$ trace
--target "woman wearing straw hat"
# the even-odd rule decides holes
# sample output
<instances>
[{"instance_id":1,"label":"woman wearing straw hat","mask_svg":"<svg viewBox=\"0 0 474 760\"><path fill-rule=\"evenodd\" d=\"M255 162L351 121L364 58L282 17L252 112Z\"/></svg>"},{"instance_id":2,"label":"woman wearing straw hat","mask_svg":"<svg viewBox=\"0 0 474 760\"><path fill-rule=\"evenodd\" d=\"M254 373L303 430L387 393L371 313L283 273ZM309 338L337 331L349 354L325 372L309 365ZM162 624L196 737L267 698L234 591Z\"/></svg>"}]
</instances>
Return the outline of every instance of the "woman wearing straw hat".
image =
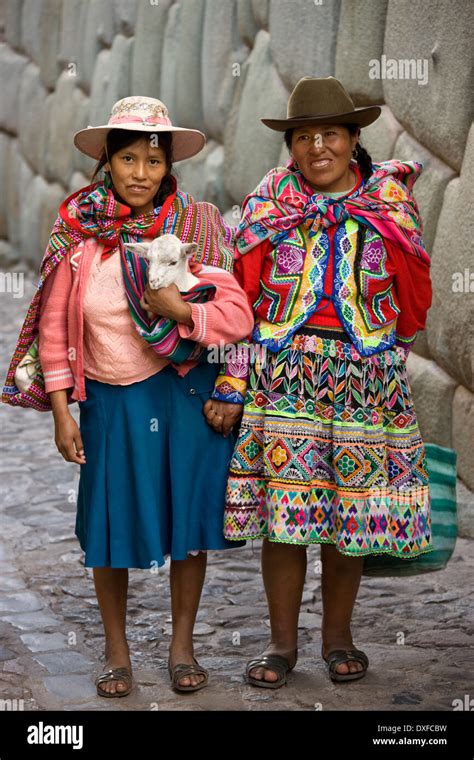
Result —
<instances>
[{"instance_id":1,"label":"woman wearing straw hat","mask_svg":"<svg viewBox=\"0 0 474 760\"><path fill-rule=\"evenodd\" d=\"M171 164L199 153L206 141L201 131L173 126L163 103L150 97L128 97L114 104L108 125L80 130L73 139L78 150L98 160L94 177L102 167L106 178L78 191L63 202L42 262L40 284L28 312L8 374L3 402L53 411L56 444L65 460L80 464L76 530L88 567L92 567L105 633L106 668L96 681L98 695L117 698L129 694L133 684L126 630L128 567L155 570L171 555L170 575L173 629L168 666L173 689L191 692L206 685L209 673L194 659L192 634L206 569L206 550L233 547L221 534L226 479L233 443L212 431L206 423L201 408L213 389L218 366L207 361L207 345L238 340L252 330L253 316L245 295L231 273L233 260L232 233L213 204L199 203L177 188ZM182 295L175 285L152 291L146 283L146 260L134 252L160 233L174 233L183 243L199 286ZM20 357L33 353L36 340L41 368L28 387L17 387ZM80 403L79 428L67 407L72 401Z\"/></svg>"},{"instance_id":2,"label":"woman wearing straw hat","mask_svg":"<svg viewBox=\"0 0 474 760\"><path fill-rule=\"evenodd\" d=\"M322 655L334 682L363 678L368 666L368 655L353 646L351 631L352 613L360 582L364 556L377 553L409 558L432 550L429 492L424 446L421 439L406 370L406 359L418 329L423 329L431 301L430 262L421 238L421 223L411 189L423 166L418 163L393 160L375 164L359 143L360 129L378 119L380 107L357 108L337 79L303 77L290 96L287 119L261 119L266 126L283 133L291 157L286 167L273 168L245 200L237 237L236 275L253 305L256 320L252 348L258 360L249 362L249 352L240 351L240 363L223 369L212 398L206 405L209 423L218 431L226 433L239 418L244 400L242 425L231 464L226 499L225 536L232 540L263 538L262 567L271 620L271 641L265 652L248 663L246 674L251 685L279 688L296 662L298 619L306 571L306 549L309 544L322 544Z\"/></svg>"}]
</instances>

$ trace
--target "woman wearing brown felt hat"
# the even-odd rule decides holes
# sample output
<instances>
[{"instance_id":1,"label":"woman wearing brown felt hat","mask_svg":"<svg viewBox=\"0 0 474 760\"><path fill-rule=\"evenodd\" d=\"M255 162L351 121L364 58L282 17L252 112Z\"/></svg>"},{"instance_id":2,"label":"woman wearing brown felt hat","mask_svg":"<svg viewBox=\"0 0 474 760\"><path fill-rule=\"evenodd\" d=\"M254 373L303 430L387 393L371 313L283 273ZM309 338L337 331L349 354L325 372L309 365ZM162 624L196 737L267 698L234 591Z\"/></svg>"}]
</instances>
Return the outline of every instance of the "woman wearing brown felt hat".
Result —
<instances>
[{"instance_id":1,"label":"woman wearing brown felt hat","mask_svg":"<svg viewBox=\"0 0 474 760\"><path fill-rule=\"evenodd\" d=\"M206 403L210 424L226 433L244 412L230 468L226 497L225 536L231 540L263 538L262 569L270 615L271 639L264 653L247 663L247 682L266 688L280 687L297 661L298 619L305 579L307 545L321 544L322 574L322 653L332 680L339 682L363 678L369 665L366 653L354 647L350 623L366 556L376 554L411 559L432 550L429 486L425 455L406 371L406 360L418 330L424 328L431 300L430 261L421 237L421 222L411 190L423 167L417 161L374 163L358 141L361 129L379 118L380 107L356 108L342 84L334 78L303 77L290 96L286 119L261 119L267 127L282 132L291 157L286 166L273 168L244 200L237 238L235 274L253 306L256 323L247 351L221 371L212 400ZM214 422L216 413L225 418L219 426ZM250 355L263 357L263 361L249 362Z\"/></svg>"}]
</instances>

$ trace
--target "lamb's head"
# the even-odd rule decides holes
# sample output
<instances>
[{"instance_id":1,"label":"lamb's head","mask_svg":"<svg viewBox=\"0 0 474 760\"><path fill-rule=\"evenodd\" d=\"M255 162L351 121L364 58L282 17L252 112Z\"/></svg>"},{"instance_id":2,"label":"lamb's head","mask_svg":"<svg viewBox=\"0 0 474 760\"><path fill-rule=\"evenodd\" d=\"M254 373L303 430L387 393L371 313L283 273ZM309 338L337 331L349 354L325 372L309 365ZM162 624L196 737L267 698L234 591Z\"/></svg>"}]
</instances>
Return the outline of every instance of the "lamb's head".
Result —
<instances>
[{"instance_id":1,"label":"lamb's head","mask_svg":"<svg viewBox=\"0 0 474 760\"><path fill-rule=\"evenodd\" d=\"M125 243L125 247L141 257L146 258L149 262L148 281L152 289L164 288L175 282L182 291L187 289L186 282L189 271L188 260L197 250L197 243L182 243L178 237L172 234L165 234L155 238L152 242Z\"/></svg>"}]
</instances>

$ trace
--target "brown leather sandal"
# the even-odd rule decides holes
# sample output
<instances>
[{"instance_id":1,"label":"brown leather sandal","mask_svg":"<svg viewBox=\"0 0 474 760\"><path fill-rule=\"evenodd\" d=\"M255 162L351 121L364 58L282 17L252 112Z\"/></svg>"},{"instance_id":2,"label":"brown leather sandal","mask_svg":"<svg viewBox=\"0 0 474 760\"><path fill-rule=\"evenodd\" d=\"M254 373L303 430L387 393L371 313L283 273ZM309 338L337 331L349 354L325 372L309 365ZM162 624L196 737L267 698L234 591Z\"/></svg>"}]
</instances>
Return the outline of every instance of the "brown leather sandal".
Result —
<instances>
[{"instance_id":1,"label":"brown leather sandal","mask_svg":"<svg viewBox=\"0 0 474 760\"><path fill-rule=\"evenodd\" d=\"M247 662L245 676L248 683L258 687L274 689L279 688L287 683L286 676L295 667L298 655L298 651L296 648L295 653L296 660L294 665L290 667L288 659L281 655L273 654L263 655ZM262 679L258 679L250 675L250 671L260 667L273 671L278 676L278 680L273 682Z\"/></svg>"},{"instance_id":2,"label":"brown leather sandal","mask_svg":"<svg viewBox=\"0 0 474 760\"><path fill-rule=\"evenodd\" d=\"M324 658L323 647L321 651L323 659L327 665L329 677L336 682L341 682L360 679L365 676L369 663L367 655L361 650L353 648L345 650L343 649L337 649L329 652L327 658ZM345 674L338 673L336 669L340 665L351 661L357 662L363 665L363 670Z\"/></svg>"},{"instance_id":3,"label":"brown leather sandal","mask_svg":"<svg viewBox=\"0 0 474 760\"><path fill-rule=\"evenodd\" d=\"M133 682L131 669L127 667L110 668L97 677L96 682L97 694L100 696L109 698L122 697L127 696L131 691L133 687ZM124 683L127 685L127 689L122 691L108 692L103 690L99 684L115 681Z\"/></svg>"},{"instance_id":4,"label":"brown leather sandal","mask_svg":"<svg viewBox=\"0 0 474 760\"><path fill-rule=\"evenodd\" d=\"M201 689L208 685L208 681L209 673L204 667L200 666L196 659L193 657L194 664L189 664L179 663L172 667L168 659L168 670L172 684L172 688L178 692L193 692ZM182 679L192 675L203 675L205 679L195 685L182 686L178 684Z\"/></svg>"}]
</instances>

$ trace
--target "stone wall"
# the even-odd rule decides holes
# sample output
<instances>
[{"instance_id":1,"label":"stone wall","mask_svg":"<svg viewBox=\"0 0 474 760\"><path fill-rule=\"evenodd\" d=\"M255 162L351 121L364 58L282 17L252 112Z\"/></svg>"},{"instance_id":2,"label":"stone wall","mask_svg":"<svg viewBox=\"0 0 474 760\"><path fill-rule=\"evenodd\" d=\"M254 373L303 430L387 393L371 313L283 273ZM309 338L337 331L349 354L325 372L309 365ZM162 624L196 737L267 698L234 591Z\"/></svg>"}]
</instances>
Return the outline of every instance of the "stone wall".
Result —
<instances>
[{"instance_id":1,"label":"stone wall","mask_svg":"<svg viewBox=\"0 0 474 760\"><path fill-rule=\"evenodd\" d=\"M474 236L473 222L474 130L472 126L472 14L464 0L285 0L6 0L0 0L0 79L3 88L0 103L0 258L10 268L27 263L38 266L58 207L65 195L86 184L93 163L73 148L72 133L89 124L106 123L112 103L132 93L158 97L166 103L174 122L203 130L209 138L205 149L195 158L174 166L181 186L196 196L214 202L229 216L266 171L288 157L280 134L267 129L258 121L260 116L285 116L288 94L302 75L337 76L351 93L356 105L383 104L383 116L362 133L362 141L374 160L396 158L422 160L426 169L414 189L424 222L424 237L432 258L433 300L426 331L420 332L408 364L423 439L456 449L458 456L458 497L461 534L474 537L474 514L472 326L473 320L470 261ZM425 62L429 80L369 77L369 61L386 59Z\"/></svg>"}]
</instances>

